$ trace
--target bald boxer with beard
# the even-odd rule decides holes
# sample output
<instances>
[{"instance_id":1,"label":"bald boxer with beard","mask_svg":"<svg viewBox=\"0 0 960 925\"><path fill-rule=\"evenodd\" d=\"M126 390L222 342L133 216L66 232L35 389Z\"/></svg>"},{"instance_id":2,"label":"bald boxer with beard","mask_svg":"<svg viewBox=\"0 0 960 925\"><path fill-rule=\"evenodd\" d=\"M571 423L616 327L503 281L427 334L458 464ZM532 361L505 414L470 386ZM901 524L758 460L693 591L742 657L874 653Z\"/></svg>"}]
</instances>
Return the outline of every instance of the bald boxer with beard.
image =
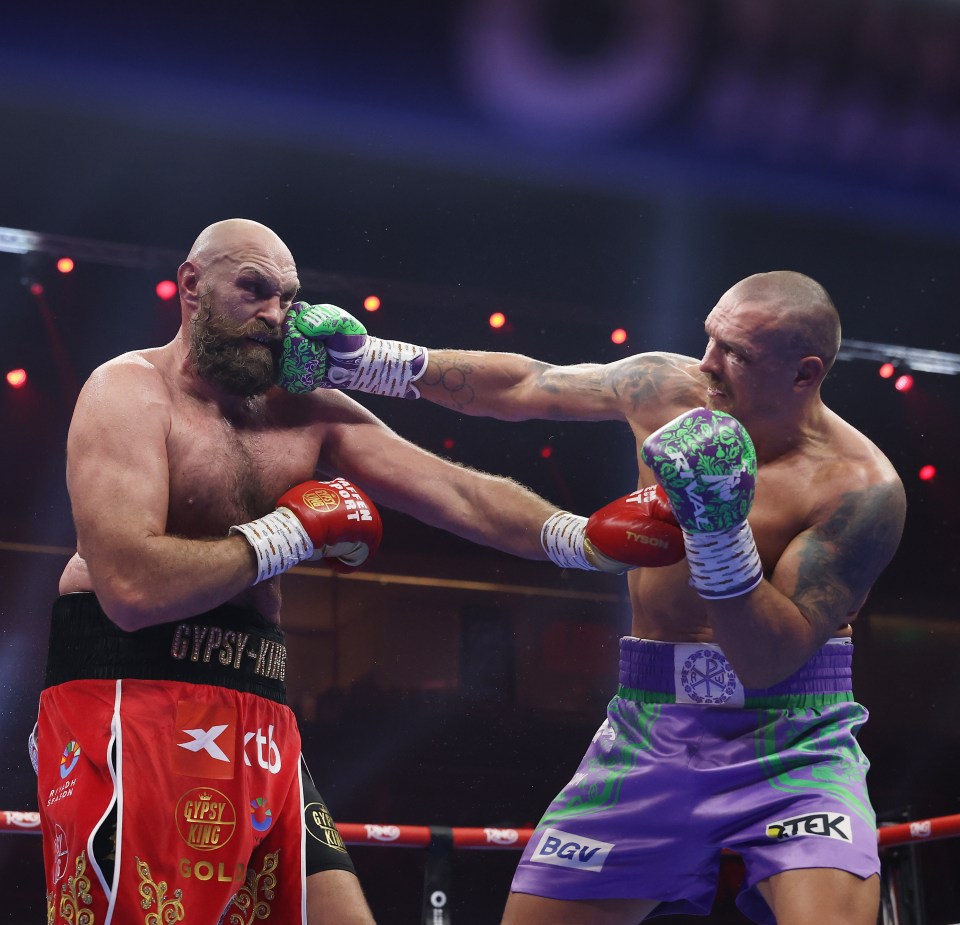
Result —
<instances>
[{"instance_id":1,"label":"bald boxer with beard","mask_svg":"<svg viewBox=\"0 0 960 925\"><path fill-rule=\"evenodd\" d=\"M880 898L875 819L864 781L869 764L855 740L867 711L854 700L851 686L852 626L875 581L896 552L905 519L904 487L890 462L872 442L824 404L820 388L837 355L841 337L838 312L821 284L797 272L777 271L749 276L726 291L705 319L706 349L702 359L650 351L608 364L557 366L515 354L429 349L370 338L358 321L334 306L294 306L288 317L296 370L283 382L286 389L365 388L370 369L400 354L422 369L403 397L422 397L460 412L509 420L622 421L635 433L640 488L661 487L682 527L686 556L674 566L632 571L628 579L633 608L632 635L621 641L620 684L606 717L572 779L547 810L520 860L502 921L506 925L628 925L666 913L707 914L714 897L720 854L725 847L742 855L747 874L737 903L752 920L770 925L875 925Z\"/></svg>"},{"instance_id":2,"label":"bald boxer with beard","mask_svg":"<svg viewBox=\"0 0 960 925\"><path fill-rule=\"evenodd\" d=\"M33 744L43 828L49 923L81 923L270 921L366 925L373 921L343 842L300 756L299 729L285 701L285 647L280 622L280 575L299 562L320 558L340 571L358 568L377 550L382 533L378 503L479 543L534 560L560 555L571 565L617 572L649 560L650 552L626 541L625 526L650 532L675 560L682 555L682 535L662 500L630 497L587 520L563 511L514 482L452 464L402 439L348 396L330 390L295 396L277 386L287 335L283 322L300 288L295 261L273 230L247 219L215 222L201 233L177 273L183 323L171 343L120 355L94 370L79 396L67 439L67 480L78 540L77 554L65 567L54 609L45 682ZM400 369L401 388L417 372Z\"/></svg>"}]
</instances>

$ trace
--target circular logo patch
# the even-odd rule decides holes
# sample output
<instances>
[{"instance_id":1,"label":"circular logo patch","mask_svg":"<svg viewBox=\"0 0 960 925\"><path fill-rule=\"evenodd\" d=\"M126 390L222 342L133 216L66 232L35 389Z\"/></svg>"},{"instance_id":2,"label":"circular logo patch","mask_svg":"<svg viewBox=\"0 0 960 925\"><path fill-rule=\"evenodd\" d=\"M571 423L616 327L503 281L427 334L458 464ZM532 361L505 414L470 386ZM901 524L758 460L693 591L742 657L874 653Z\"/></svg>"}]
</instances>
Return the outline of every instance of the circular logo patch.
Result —
<instances>
[{"instance_id":1,"label":"circular logo patch","mask_svg":"<svg viewBox=\"0 0 960 925\"><path fill-rule=\"evenodd\" d=\"M223 847L233 835L236 825L236 814L232 803L224 794L212 788L193 788L182 795L176 809L176 822L180 836L189 847L202 851L211 851Z\"/></svg>"},{"instance_id":2,"label":"circular logo patch","mask_svg":"<svg viewBox=\"0 0 960 925\"><path fill-rule=\"evenodd\" d=\"M340 503L340 496L335 492L325 487L322 488L312 489L303 495L303 502L311 508L316 510L329 511L338 507Z\"/></svg>"},{"instance_id":3,"label":"circular logo patch","mask_svg":"<svg viewBox=\"0 0 960 925\"><path fill-rule=\"evenodd\" d=\"M684 661L680 676L681 683L685 692L692 701L708 705L725 703L736 692L738 680L731 665L723 655L713 650L702 649L694 652Z\"/></svg>"}]
</instances>

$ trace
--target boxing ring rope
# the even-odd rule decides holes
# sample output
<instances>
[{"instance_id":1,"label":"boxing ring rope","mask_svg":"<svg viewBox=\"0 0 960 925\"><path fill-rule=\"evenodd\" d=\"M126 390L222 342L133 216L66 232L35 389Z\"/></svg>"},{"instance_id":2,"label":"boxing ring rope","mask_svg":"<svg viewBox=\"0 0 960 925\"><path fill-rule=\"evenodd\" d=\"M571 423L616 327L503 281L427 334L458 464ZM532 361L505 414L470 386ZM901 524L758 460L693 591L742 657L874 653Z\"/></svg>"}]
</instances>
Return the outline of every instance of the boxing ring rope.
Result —
<instances>
[{"instance_id":1,"label":"boxing ring rope","mask_svg":"<svg viewBox=\"0 0 960 925\"><path fill-rule=\"evenodd\" d=\"M437 831L450 833L453 849L523 849L534 832L533 828L476 827L451 827L357 823L338 823L337 828L345 843L351 845L372 845L419 848L428 847ZM881 826L877 832L879 848L884 849L960 836L960 814L950 815ZM40 834L40 814L33 811L0 811L0 833Z\"/></svg>"},{"instance_id":2,"label":"boxing ring rope","mask_svg":"<svg viewBox=\"0 0 960 925\"><path fill-rule=\"evenodd\" d=\"M404 847L425 849L426 853L421 925L452 925L451 899L453 891L451 857L454 850L467 849L519 850L525 846L533 834L533 828L475 827L453 827L356 823L339 823L337 827L345 843L354 846ZM876 832L882 860L880 925L925 925L919 864L914 849L920 843L960 836L960 814L882 825ZM40 814L32 811L0 811L0 833L40 834Z\"/></svg>"}]
</instances>

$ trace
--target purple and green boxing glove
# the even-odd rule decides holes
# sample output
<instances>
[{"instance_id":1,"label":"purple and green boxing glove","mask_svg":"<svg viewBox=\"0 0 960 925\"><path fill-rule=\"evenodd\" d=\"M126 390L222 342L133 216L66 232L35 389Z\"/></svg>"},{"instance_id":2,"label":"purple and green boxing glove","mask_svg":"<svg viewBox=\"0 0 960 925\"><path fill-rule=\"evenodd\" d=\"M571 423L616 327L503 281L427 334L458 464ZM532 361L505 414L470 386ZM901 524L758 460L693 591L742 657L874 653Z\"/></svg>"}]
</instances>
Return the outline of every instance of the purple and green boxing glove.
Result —
<instances>
[{"instance_id":1,"label":"purple and green boxing glove","mask_svg":"<svg viewBox=\"0 0 960 925\"><path fill-rule=\"evenodd\" d=\"M640 454L664 490L683 533L692 586L704 599L727 599L748 593L759 585L763 577L763 569L747 516L752 506L756 481L757 461L754 445L745 428L733 416L704 408L696 408L682 414L650 435L643 443Z\"/></svg>"},{"instance_id":2,"label":"purple and green boxing glove","mask_svg":"<svg viewBox=\"0 0 960 925\"><path fill-rule=\"evenodd\" d=\"M286 315L278 384L290 393L303 394L319 388L352 390L403 398L420 398L415 383L426 370L428 355L426 348L397 341L385 340L368 335L364 325L346 311L334 305L299 302L291 306Z\"/></svg>"}]
</instances>

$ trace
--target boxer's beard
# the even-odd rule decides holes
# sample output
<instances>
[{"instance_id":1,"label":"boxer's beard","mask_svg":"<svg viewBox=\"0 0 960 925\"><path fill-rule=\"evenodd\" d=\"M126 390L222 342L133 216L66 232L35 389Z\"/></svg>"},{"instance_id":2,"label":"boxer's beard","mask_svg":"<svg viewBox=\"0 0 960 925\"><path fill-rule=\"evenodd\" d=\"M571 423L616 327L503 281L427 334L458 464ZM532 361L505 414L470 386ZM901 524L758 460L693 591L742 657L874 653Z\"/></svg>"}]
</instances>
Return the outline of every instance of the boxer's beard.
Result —
<instances>
[{"instance_id":1,"label":"boxer's beard","mask_svg":"<svg viewBox=\"0 0 960 925\"><path fill-rule=\"evenodd\" d=\"M200 309L191 320L190 331L191 349L198 373L203 379L237 396L250 397L264 393L277 382L283 333L278 329L271 329L262 322L254 320L242 325L234 324L223 314L214 312L210 294L200 297ZM267 342L259 346L250 340L251 336L270 338Z\"/></svg>"}]
</instances>

